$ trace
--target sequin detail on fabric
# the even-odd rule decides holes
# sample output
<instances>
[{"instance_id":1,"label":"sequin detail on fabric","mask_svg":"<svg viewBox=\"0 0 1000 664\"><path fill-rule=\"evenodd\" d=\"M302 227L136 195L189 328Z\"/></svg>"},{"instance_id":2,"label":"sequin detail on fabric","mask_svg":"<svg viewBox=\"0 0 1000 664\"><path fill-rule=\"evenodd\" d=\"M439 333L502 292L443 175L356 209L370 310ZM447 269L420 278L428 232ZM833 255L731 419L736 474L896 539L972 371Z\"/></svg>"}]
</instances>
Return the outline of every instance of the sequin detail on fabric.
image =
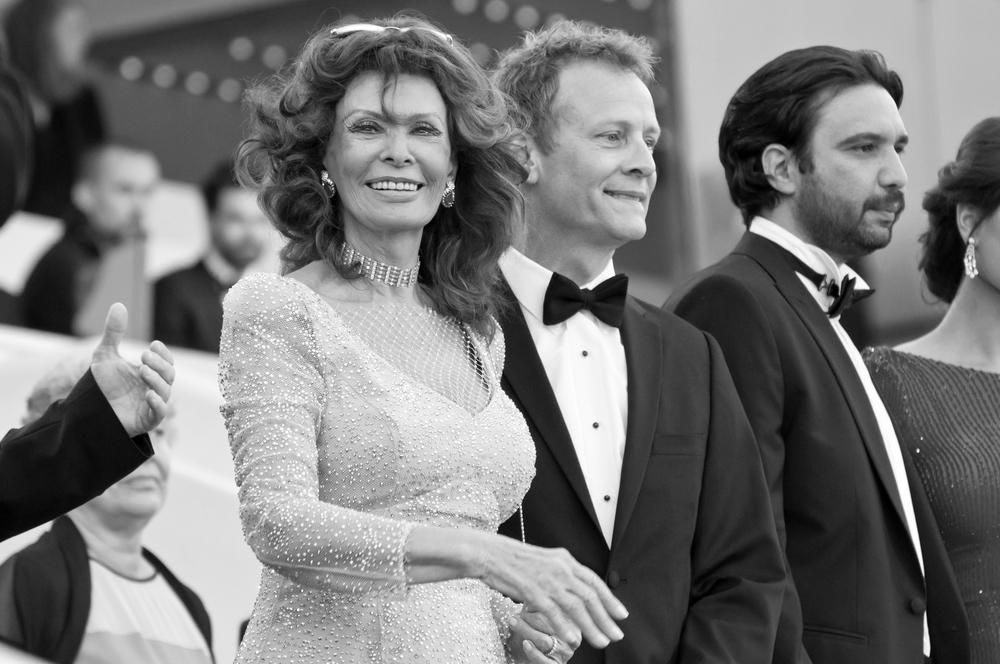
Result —
<instances>
[{"instance_id":1,"label":"sequin detail on fabric","mask_svg":"<svg viewBox=\"0 0 1000 664\"><path fill-rule=\"evenodd\" d=\"M515 511L534 474L534 448L523 417L499 387L504 343L499 333L489 342L452 320L422 308L332 306L305 285L291 278L255 273L234 286L226 298L219 371L225 419L234 458L244 536L264 567L253 614L237 662L369 662L490 664L506 661L502 644L512 603L476 580L407 586L403 552L407 534L415 524L470 527L493 531Z\"/></svg>"}]
</instances>

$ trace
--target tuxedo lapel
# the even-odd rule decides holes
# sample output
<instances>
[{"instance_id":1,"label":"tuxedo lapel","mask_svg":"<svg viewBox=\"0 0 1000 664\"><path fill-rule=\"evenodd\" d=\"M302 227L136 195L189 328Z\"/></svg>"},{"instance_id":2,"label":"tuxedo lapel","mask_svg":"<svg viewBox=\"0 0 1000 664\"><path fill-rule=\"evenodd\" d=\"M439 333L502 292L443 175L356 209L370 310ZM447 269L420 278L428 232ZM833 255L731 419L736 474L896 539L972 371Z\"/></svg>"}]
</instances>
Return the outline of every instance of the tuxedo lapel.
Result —
<instances>
[{"instance_id":1,"label":"tuxedo lapel","mask_svg":"<svg viewBox=\"0 0 1000 664\"><path fill-rule=\"evenodd\" d=\"M626 358L628 389L628 410L625 448L620 481L619 494L612 539L612 549L620 541L627 527L640 492L649 459L657 418L657 412L662 386L662 349L660 328L644 314L633 298L629 297L626 302L621 333Z\"/></svg>"},{"instance_id":2,"label":"tuxedo lapel","mask_svg":"<svg viewBox=\"0 0 1000 664\"><path fill-rule=\"evenodd\" d=\"M870 402L860 379L840 340L825 314L810 295L782 254L785 250L767 239L748 232L737 246L735 253L745 254L757 262L774 279L776 287L809 331L829 365L839 384L860 433L870 460L901 521L906 523L896 481L892 471L881 433Z\"/></svg>"},{"instance_id":3,"label":"tuxedo lapel","mask_svg":"<svg viewBox=\"0 0 1000 664\"><path fill-rule=\"evenodd\" d=\"M512 304L502 320L502 327L506 342L506 356L502 381L505 389L519 407L532 429L537 432L540 442L548 448L596 527L600 530L600 526L573 443L563 418L555 395L535 346L519 305L510 293Z\"/></svg>"}]
</instances>

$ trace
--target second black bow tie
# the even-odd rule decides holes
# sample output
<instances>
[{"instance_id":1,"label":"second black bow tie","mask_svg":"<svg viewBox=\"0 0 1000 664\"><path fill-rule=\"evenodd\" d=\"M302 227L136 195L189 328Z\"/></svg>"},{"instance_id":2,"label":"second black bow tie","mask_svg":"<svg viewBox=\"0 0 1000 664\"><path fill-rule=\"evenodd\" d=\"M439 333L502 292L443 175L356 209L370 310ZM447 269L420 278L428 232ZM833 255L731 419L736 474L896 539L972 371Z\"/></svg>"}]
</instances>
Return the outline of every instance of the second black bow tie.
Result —
<instances>
[{"instance_id":1,"label":"second black bow tie","mask_svg":"<svg viewBox=\"0 0 1000 664\"><path fill-rule=\"evenodd\" d=\"M831 280L824 274L816 271L789 252L785 252L787 260L794 270L814 283L818 289L834 299L826 313L831 319L842 314L855 303L873 294L875 289L868 289L856 288L856 281L854 277L844 276L840 283Z\"/></svg>"},{"instance_id":2,"label":"second black bow tie","mask_svg":"<svg viewBox=\"0 0 1000 664\"><path fill-rule=\"evenodd\" d=\"M597 319L608 325L620 327L622 323L628 280L627 275L619 274L604 281L593 289L580 288L571 280L557 273L553 273L546 291L543 306L543 324L553 325L564 321L580 310L590 310Z\"/></svg>"}]
</instances>

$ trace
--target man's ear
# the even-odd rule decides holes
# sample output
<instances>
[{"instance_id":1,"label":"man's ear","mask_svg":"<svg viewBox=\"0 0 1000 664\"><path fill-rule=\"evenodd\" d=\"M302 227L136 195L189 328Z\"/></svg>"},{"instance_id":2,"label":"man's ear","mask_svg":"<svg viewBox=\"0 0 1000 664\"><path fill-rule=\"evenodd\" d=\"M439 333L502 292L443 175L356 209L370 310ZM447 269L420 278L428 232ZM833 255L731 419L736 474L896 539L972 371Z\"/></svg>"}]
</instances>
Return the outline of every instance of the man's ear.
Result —
<instances>
[{"instance_id":1,"label":"man's ear","mask_svg":"<svg viewBox=\"0 0 1000 664\"><path fill-rule=\"evenodd\" d=\"M960 203L956 205L956 223L958 231L963 241L967 243L971 234L972 234L982 217L981 211L976 207L972 205L964 203Z\"/></svg>"},{"instance_id":2,"label":"man's ear","mask_svg":"<svg viewBox=\"0 0 1000 664\"><path fill-rule=\"evenodd\" d=\"M79 180L72 186L70 194L71 201L76 208L83 212L88 213L93 209L93 192L91 186L84 180Z\"/></svg>"},{"instance_id":3,"label":"man's ear","mask_svg":"<svg viewBox=\"0 0 1000 664\"><path fill-rule=\"evenodd\" d=\"M766 146L761 155L761 161L762 169L771 187L780 193L787 196L793 195L797 189L800 174L796 158L788 148L781 144L773 143Z\"/></svg>"},{"instance_id":4,"label":"man's ear","mask_svg":"<svg viewBox=\"0 0 1000 664\"><path fill-rule=\"evenodd\" d=\"M523 131L519 131L511 137L510 141L515 157L525 170L527 174L524 182L527 184L536 184L539 178L537 154L538 156L538 148L535 139Z\"/></svg>"}]
</instances>

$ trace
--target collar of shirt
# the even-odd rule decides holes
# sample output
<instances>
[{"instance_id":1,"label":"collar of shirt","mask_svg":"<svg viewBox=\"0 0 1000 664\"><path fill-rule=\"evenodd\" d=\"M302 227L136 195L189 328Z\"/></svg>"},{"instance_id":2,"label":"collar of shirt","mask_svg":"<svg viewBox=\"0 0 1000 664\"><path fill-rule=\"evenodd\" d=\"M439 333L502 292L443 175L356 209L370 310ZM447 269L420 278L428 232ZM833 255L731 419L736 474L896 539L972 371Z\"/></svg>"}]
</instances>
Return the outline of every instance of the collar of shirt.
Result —
<instances>
[{"instance_id":1,"label":"collar of shirt","mask_svg":"<svg viewBox=\"0 0 1000 664\"><path fill-rule=\"evenodd\" d=\"M214 249L210 249L203 259L206 269L223 287L228 288L235 284L243 274L235 268L223 258L219 252Z\"/></svg>"},{"instance_id":2,"label":"collar of shirt","mask_svg":"<svg viewBox=\"0 0 1000 664\"><path fill-rule=\"evenodd\" d=\"M814 245L807 243L786 229L758 215L751 222L749 231L773 242L803 261L806 265L820 273L826 275L828 280L839 284L845 277L853 277L856 281L856 289L866 289L871 288L862 277L846 264L837 264L827 252ZM825 311L830 308L833 298L805 277L799 274L800 279L821 308Z\"/></svg>"},{"instance_id":3,"label":"collar of shirt","mask_svg":"<svg viewBox=\"0 0 1000 664\"><path fill-rule=\"evenodd\" d=\"M500 268L512 291L525 312L541 322L545 294L552 276L553 271L532 260L516 249L508 248L500 258ZM603 270L591 281L580 288L593 288L615 274L613 262L609 261ZM589 315L588 311L579 313ZM558 325L566 325L565 321Z\"/></svg>"}]
</instances>

